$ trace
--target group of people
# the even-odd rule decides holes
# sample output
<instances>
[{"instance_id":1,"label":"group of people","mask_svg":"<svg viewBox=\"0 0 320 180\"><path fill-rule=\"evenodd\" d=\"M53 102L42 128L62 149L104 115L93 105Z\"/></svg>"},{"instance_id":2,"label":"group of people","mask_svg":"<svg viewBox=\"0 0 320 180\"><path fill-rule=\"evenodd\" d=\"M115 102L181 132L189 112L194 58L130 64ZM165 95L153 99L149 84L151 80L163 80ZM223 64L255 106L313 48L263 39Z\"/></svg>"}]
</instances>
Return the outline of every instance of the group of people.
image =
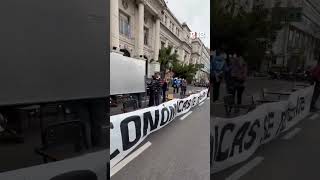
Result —
<instances>
[{"instance_id":1,"label":"group of people","mask_svg":"<svg viewBox=\"0 0 320 180\"><path fill-rule=\"evenodd\" d=\"M181 95L185 96L186 95L187 87L187 80L180 78L176 78L178 77L172 79L172 86L174 90L173 94L174 93L179 93L179 89L181 89Z\"/></svg>"},{"instance_id":2,"label":"group of people","mask_svg":"<svg viewBox=\"0 0 320 180\"><path fill-rule=\"evenodd\" d=\"M162 79L161 79L159 74L156 74L152 76L152 78L151 83L147 86L149 86L149 107L156 105L156 106L160 104L160 99L162 93L162 102L166 102L166 93L168 90L168 80Z\"/></svg>"},{"instance_id":3,"label":"group of people","mask_svg":"<svg viewBox=\"0 0 320 180\"><path fill-rule=\"evenodd\" d=\"M161 94L162 96L162 102L166 102L167 92L169 89L169 83L172 84L173 90L174 88L174 93L179 93L179 89L181 89L180 93L183 97L184 96L186 95L187 87L187 82L185 79L179 78L172 78L170 82L170 79L161 79L159 74L155 74L154 76L153 74L150 84L148 84L149 90L149 107L156 105L156 106L160 104Z\"/></svg>"},{"instance_id":4,"label":"group of people","mask_svg":"<svg viewBox=\"0 0 320 180\"><path fill-rule=\"evenodd\" d=\"M213 102L219 100L220 90L220 83L224 80L226 87L227 94L232 94L233 98L237 97L237 104L242 104L242 95L245 89L245 82L247 78L247 65L242 56L238 52L238 54L233 52L228 55L221 49L217 49L211 57L211 81L213 89Z\"/></svg>"}]
</instances>

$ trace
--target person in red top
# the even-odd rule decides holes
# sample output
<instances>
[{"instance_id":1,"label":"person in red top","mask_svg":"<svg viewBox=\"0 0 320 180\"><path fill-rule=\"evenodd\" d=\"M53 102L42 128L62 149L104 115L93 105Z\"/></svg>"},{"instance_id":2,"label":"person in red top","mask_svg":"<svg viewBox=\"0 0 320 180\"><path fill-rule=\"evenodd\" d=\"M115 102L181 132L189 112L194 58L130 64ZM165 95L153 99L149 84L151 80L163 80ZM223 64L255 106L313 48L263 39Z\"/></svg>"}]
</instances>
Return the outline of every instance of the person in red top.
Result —
<instances>
[{"instance_id":1,"label":"person in red top","mask_svg":"<svg viewBox=\"0 0 320 180\"><path fill-rule=\"evenodd\" d=\"M315 105L316 105L317 100L320 94L320 60L318 60L318 62L316 66L312 69L311 73L311 77L312 77L315 84L314 91L311 103L310 110L311 111L313 112L318 110Z\"/></svg>"}]
</instances>

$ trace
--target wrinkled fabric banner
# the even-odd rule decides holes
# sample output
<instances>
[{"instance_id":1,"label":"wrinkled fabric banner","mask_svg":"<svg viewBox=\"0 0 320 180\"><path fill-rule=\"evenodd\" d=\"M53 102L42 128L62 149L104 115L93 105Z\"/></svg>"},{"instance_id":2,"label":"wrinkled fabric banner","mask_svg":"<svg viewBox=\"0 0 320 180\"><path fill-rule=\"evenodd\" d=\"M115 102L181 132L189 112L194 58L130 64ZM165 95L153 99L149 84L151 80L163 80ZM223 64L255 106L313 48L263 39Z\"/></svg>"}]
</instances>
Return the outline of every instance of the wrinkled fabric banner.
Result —
<instances>
[{"instance_id":1,"label":"wrinkled fabric banner","mask_svg":"<svg viewBox=\"0 0 320 180\"><path fill-rule=\"evenodd\" d=\"M253 111L243 116L229 119L217 118L211 120L210 145L210 156L211 174L225 169L248 159L256 150L259 146L268 142L275 138L280 134L288 130L295 125L309 114L311 100L313 94L314 86L311 86L292 93L287 100L273 103L268 103L260 105Z\"/></svg>"},{"instance_id":2,"label":"wrinkled fabric banner","mask_svg":"<svg viewBox=\"0 0 320 180\"><path fill-rule=\"evenodd\" d=\"M168 124L172 121L178 116L182 115L190 111L190 109L196 106L202 102L206 99L208 90L206 89L197 94L193 94L186 98L182 99L174 99L168 102L163 103L158 106L147 108L131 112L117 115L110 117L110 121L113 125L110 131L110 166L111 168L119 162L132 151L150 134L160 129Z\"/></svg>"}]
</instances>

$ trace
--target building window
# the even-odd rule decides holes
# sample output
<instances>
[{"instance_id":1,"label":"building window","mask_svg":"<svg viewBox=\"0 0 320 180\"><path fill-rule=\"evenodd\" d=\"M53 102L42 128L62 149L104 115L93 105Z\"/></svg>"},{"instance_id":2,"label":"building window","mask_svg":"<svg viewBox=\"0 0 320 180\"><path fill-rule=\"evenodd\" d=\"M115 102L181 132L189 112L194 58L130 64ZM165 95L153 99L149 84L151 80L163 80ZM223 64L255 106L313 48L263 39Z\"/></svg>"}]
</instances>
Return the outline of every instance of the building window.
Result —
<instances>
[{"instance_id":1,"label":"building window","mask_svg":"<svg viewBox=\"0 0 320 180\"><path fill-rule=\"evenodd\" d=\"M120 12L119 15L119 24L120 34L121 34L129 38L130 38L130 18L127 14L126 16L125 14Z\"/></svg>"},{"instance_id":2,"label":"building window","mask_svg":"<svg viewBox=\"0 0 320 180\"><path fill-rule=\"evenodd\" d=\"M145 27L144 28L144 45L149 45L149 41L148 43L149 37L149 29Z\"/></svg>"},{"instance_id":3,"label":"building window","mask_svg":"<svg viewBox=\"0 0 320 180\"><path fill-rule=\"evenodd\" d=\"M164 22L165 26L167 23L167 16L165 15Z\"/></svg>"}]
</instances>

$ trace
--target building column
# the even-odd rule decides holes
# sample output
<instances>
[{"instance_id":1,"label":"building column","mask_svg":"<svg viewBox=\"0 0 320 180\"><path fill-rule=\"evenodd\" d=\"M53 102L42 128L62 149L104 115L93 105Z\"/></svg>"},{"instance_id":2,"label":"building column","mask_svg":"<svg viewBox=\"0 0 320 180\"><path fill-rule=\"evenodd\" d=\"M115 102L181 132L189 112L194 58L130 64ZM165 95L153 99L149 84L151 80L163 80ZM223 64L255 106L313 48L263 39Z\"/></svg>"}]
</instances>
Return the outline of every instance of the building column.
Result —
<instances>
[{"instance_id":1,"label":"building column","mask_svg":"<svg viewBox=\"0 0 320 180\"><path fill-rule=\"evenodd\" d=\"M138 21L138 37L137 35L138 43L138 55L141 59L142 58L144 53L143 54L144 46L144 2L145 1L141 0L138 3L138 12L139 16Z\"/></svg>"},{"instance_id":2,"label":"building column","mask_svg":"<svg viewBox=\"0 0 320 180\"><path fill-rule=\"evenodd\" d=\"M185 55L185 50L183 48L181 54L181 59L183 63L189 64L190 63L186 62Z\"/></svg>"},{"instance_id":3,"label":"building column","mask_svg":"<svg viewBox=\"0 0 320 180\"><path fill-rule=\"evenodd\" d=\"M154 51L154 60L157 61L158 61L159 54L160 44L160 16L158 15L156 16L155 29L155 43L154 48L155 46Z\"/></svg>"},{"instance_id":4,"label":"building column","mask_svg":"<svg viewBox=\"0 0 320 180\"><path fill-rule=\"evenodd\" d=\"M168 40L166 40L165 43L165 48L168 48Z\"/></svg>"},{"instance_id":5,"label":"building column","mask_svg":"<svg viewBox=\"0 0 320 180\"><path fill-rule=\"evenodd\" d=\"M111 44L111 48L114 50L119 50L119 4L118 0L110 0L110 28Z\"/></svg>"}]
</instances>

